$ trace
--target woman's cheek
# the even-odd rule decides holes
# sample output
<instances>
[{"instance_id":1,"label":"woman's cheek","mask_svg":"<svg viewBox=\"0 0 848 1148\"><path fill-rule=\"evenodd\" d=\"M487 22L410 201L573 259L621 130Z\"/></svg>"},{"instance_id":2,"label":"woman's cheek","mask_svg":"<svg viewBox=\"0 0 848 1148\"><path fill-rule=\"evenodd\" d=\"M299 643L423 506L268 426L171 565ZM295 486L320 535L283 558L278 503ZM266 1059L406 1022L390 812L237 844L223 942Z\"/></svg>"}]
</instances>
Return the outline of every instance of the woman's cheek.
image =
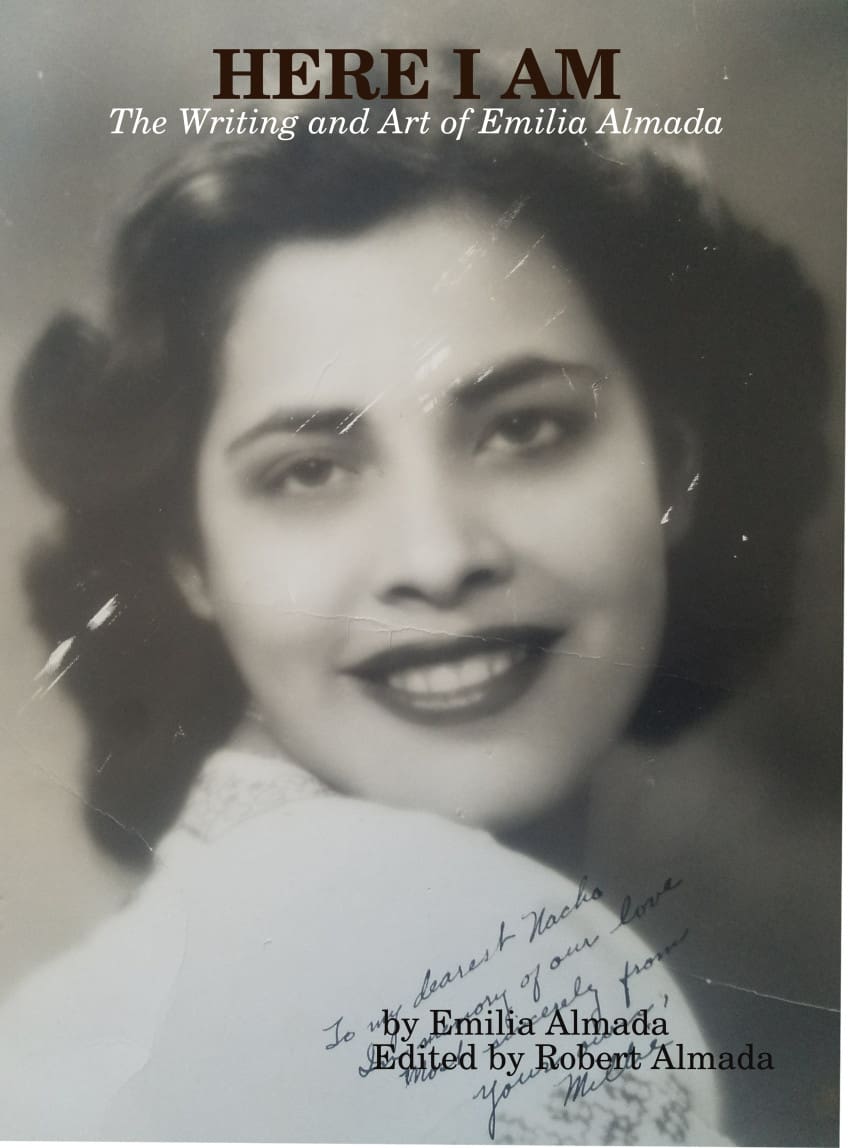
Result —
<instances>
[{"instance_id":1,"label":"woman's cheek","mask_svg":"<svg viewBox=\"0 0 848 1148\"><path fill-rule=\"evenodd\" d=\"M246 595L258 605L263 602L287 611L304 611L323 614L349 612L354 604L353 596L361 596L366 567L363 540L369 536L361 515L353 505L331 510L318 505L298 507L296 512L272 504L246 514L221 554L233 590L240 596Z\"/></svg>"},{"instance_id":2,"label":"woman's cheek","mask_svg":"<svg viewBox=\"0 0 848 1148\"><path fill-rule=\"evenodd\" d=\"M644 570L647 577L656 571L663 552L661 513L653 484L636 471L612 483L603 468L588 467L582 470L564 467L558 472L526 476L522 483L501 491L499 513L500 530L510 539L513 551L548 571L601 586L627 582Z\"/></svg>"}]
</instances>

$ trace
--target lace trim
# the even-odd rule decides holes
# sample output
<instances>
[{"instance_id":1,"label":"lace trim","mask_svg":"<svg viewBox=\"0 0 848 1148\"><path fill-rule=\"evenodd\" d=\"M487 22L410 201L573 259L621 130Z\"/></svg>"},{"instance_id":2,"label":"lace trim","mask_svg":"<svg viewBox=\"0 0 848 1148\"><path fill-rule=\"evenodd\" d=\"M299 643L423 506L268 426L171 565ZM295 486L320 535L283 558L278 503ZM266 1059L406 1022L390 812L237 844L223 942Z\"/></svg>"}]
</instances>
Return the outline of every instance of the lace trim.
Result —
<instances>
[{"instance_id":1,"label":"lace trim","mask_svg":"<svg viewBox=\"0 0 848 1148\"><path fill-rule=\"evenodd\" d=\"M249 819L284 804L316 798L329 792L328 788L307 771L285 759L265 757L241 749L227 748L218 751L204 764L193 787L178 824L182 828L204 840L211 840Z\"/></svg>"}]
</instances>

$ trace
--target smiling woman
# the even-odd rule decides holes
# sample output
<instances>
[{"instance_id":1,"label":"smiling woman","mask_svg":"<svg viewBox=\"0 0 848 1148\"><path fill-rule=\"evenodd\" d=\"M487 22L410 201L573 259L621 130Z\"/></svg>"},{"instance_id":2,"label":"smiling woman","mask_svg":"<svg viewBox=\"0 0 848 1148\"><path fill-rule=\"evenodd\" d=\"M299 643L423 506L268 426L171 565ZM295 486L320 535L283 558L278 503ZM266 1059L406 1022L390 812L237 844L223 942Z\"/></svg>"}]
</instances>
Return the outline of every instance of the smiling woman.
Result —
<instances>
[{"instance_id":1,"label":"smiling woman","mask_svg":"<svg viewBox=\"0 0 848 1148\"><path fill-rule=\"evenodd\" d=\"M111 763L93 776L93 830L141 858L176 814L202 756L225 738L244 710L246 687L277 744L342 789L492 823L526 817L567 790L623 731L666 739L721 700L771 644L785 620L800 527L824 487L821 419L826 385L820 306L786 254L737 222L678 172L646 156L622 166L578 141L399 139L324 140L302 134L284 150L263 141L201 149L161 175L118 236L109 335L69 316L54 322L23 369L18 395L19 439L35 474L70 510L60 546L39 555L30 575L37 615L54 644L76 634L80 665L67 682L92 721L92 761ZM468 640L523 657L505 688L535 670L533 688L478 718L423 667L466 660ZM120 623L88 635L84 621L117 593ZM321 734L317 713L338 705L340 721ZM389 761L421 752L428 763L397 771Z\"/></svg>"},{"instance_id":2,"label":"smiling woman","mask_svg":"<svg viewBox=\"0 0 848 1148\"><path fill-rule=\"evenodd\" d=\"M478 206L440 204L340 241L313 241L278 247L254 271L241 290L222 352L217 397L200 447L195 482L200 553L183 564L181 582L196 613L215 622L277 744L332 787L377 801L429 810L491 826L528 818L571 790L595 754L619 734L650 671L659 635L664 597L662 504L648 425L634 381L579 290L536 248L539 266L517 271L529 239L518 225L497 238L496 218ZM371 315L380 298L381 335L375 338ZM563 311L549 323L552 299Z\"/></svg>"},{"instance_id":3,"label":"smiling woman","mask_svg":"<svg viewBox=\"0 0 848 1148\"><path fill-rule=\"evenodd\" d=\"M632 923L582 892L578 802L593 774L627 737L668 737L706 712L753 663L784 620L798 530L822 489L820 426L824 380L820 308L788 255L738 223L675 170L647 157L623 165L575 141L316 140L302 134L285 147L242 142L197 152L159 176L117 237L112 314L103 333L71 316L56 320L23 368L16 401L22 448L34 472L67 509L63 537L32 564L31 588L41 624L54 643L74 634L79 661L66 681L92 724L92 762L92 827L110 847L145 859L151 873L136 903L69 960L13 1000L6 1017L53 1056L60 1001L75 1001L74 1086L44 1124L33 1120L32 1081L3 1063L5 1134L260 1139L480 1139L695 1143L715 1140L721 1118L711 1079L668 1083L647 1072L552 1081L536 1070L497 1083L498 1062L422 1081L380 1077L369 1042L386 1007L413 1014L434 968L468 970L438 989L457 1015L477 1016L495 1003L540 1018L563 1006L594 1016L667 1009L670 1038L701 1052L704 1040L658 955L634 936ZM565 877L491 840L553 821L572 848ZM139 936L152 939L144 991L119 1008L96 997L137 972ZM86 632L85 622L106 599L116 604L107 624ZM544 937L522 937L534 915L554 921ZM33 1004L48 1021L29 1033ZM466 959L497 935L483 962Z\"/></svg>"}]
</instances>

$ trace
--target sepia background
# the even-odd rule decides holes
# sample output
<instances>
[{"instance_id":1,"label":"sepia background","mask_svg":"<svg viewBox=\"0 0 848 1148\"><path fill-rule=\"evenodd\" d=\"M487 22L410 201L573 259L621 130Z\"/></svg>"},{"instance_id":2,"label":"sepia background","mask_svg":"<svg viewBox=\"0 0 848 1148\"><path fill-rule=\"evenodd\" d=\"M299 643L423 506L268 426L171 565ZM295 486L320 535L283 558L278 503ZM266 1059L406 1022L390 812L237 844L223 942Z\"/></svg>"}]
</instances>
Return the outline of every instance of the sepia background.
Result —
<instances>
[{"instance_id":1,"label":"sepia background","mask_svg":"<svg viewBox=\"0 0 848 1148\"><path fill-rule=\"evenodd\" d=\"M687 897L680 912L697 919L705 938L676 967L709 1017L736 1016L742 1042L746 1023L758 1026L798 1064L791 1096L739 1099L736 1136L743 1142L835 1143L835 1009L838 1005L838 868L841 657L842 380L845 228L844 9L840 2L677 0L430 1L427 6L356 0L152 3L4 0L0 137L0 447L3 467L0 623L4 654L0 671L0 995L31 966L70 943L123 900L136 879L94 850L81 826L83 731L60 686L40 693L36 678L49 652L30 626L20 570L34 539L50 531L53 510L30 484L17 459L7 406L16 370L34 337L58 308L72 306L96 316L102 303L104 267L116 221L145 173L186 145L177 130L160 137L111 136L108 115L113 106L142 106L152 116L210 103L217 82L212 47L475 46L487 53L535 47L542 61L554 46L619 47L616 76L622 103L643 114L691 114L700 106L724 119L724 133L684 144L741 215L792 246L825 299L832 320L834 480L830 498L810 527L789 637L763 674L709 723L669 749L633 751L632 772L613 779L620 803L607 803L590 823L593 875L611 889L636 871L647 884L686 869ZM651 771L653 799L634 816L638 777Z\"/></svg>"}]
</instances>

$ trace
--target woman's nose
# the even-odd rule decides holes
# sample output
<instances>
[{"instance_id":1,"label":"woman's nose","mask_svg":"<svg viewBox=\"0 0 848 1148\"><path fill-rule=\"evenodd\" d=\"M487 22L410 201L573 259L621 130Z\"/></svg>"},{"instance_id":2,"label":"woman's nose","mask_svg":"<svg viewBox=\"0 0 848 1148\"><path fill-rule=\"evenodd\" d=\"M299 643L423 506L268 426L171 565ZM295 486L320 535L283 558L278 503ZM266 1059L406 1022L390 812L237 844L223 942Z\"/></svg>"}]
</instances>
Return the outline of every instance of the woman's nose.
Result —
<instances>
[{"instance_id":1,"label":"woman's nose","mask_svg":"<svg viewBox=\"0 0 848 1148\"><path fill-rule=\"evenodd\" d=\"M451 484L434 481L426 489L418 483L411 497L396 498L379 558L375 555L378 597L386 604L425 603L443 610L461 606L475 593L507 582L513 574L508 546L479 504L458 494Z\"/></svg>"}]
</instances>

